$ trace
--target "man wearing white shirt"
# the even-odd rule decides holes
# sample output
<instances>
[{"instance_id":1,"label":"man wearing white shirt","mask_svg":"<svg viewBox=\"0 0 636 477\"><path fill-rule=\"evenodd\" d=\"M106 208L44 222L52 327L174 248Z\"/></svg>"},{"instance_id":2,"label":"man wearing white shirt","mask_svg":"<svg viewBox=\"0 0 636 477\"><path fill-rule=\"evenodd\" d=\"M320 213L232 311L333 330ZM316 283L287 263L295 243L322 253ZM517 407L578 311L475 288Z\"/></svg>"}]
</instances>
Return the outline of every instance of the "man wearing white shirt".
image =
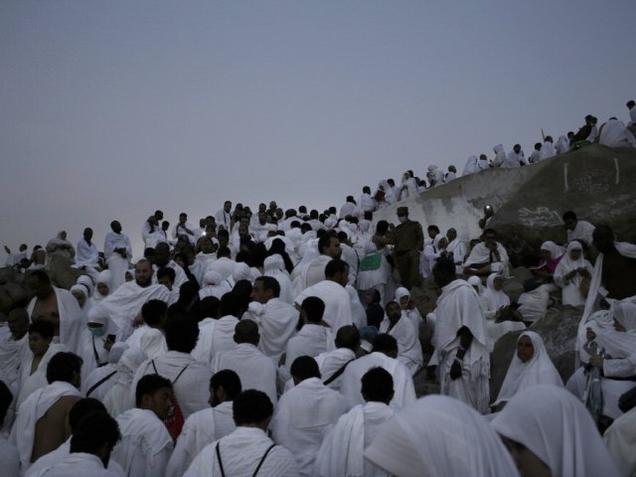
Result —
<instances>
[{"instance_id":1,"label":"man wearing white shirt","mask_svg":"<svg viewBox=\"0 0 636 477\"><path fill-rule=\"evenodd\" d=\"M167 464L173 448L173 441L163 421L168 418L172 405L173 394L171 382L167 379L155 374L151 374L141 378L135 386L135 397L136 407L119 415L117 419L122 437L120 442L113 448L112 459L122 466L127 477L163 476Z\"/></svg>"},{"instance_id":2,"label":"man wearing white shirt","mask_svg":"<svg viewBox=\"0 0 636 477\"><path fill-rule=\"evenodd\" d=\"M186 213L183 212L179 214L179 219L173 230L172 236L175 241L181 236L185 235L192 246L195 244L198 238L195 233L195 229L192 225L187 222L188 217Z\"/></svg>"},{"instance_id":3,"label":"man wearing white shirt","mask_svg":"<svg viewBox=\"0 0 636 477\"><path fill-rule=\"evenodd\" d=\"M166 471L166 477L181 477L191 464L195 457L209 444L233 432L236 428L233 418L233 401L240 393L242 389L241 382L238 375L233 371L225 369L214 374L210 380L210 397L209 401L210 407L192 414L185 422L183 429L176 443L174 451L168 463Z\"/></svg>"},{"instance_id":4,"label":"man wearing white shirt","mask_svg":"<svg viewBox=\"0 0 636 477\"><path fill-rule=\"evenodd\" d=\"M109 269L112 273L112 288L111 293L116 290L119 286L125 282L125 274L128 269L130 260L132 257L132 249L129 237L122 233L122 225L116 220L111 222L111 232L107 233L105 237L104 248L104 256Z\"/></svg>"},{"instance_id":5,"label":"man wearing white shirt","mask_svg":"<svg viewBox=\"0 0 636 477\"><path fill-rule=\"evenodd\" d=\"M321 299L325 305L324 320L331 328L334 333L342 326L353 324L351 305L351 300L349 294L345 288L348 282L349 276L349 268L347 263L339 259L333 259L325 266L325 273L326 279L307 288L298 295L295 300L295 305L300 306L304 299L311 296L315 296Z\"/></svg>"},{"instance_id":6,"label":"man wearing white shirt","mask_svg":"<svg viewBox=\"0 0 636 477\"><path fill-rule=\"evenodd\" d=\"M325 309L325 304L320 298L313 296L309 296L302 301L300 315L303 322L303 326L296 335L289 340L287 346L285 356L286 369L288 369L297 357L305 355L314 357L324 352L334 350L334 342L333 335L329 327L323 320L323 316Z\"/></svg>"},{"instance_id":7,"label":"man wearing white shirt","mask_svg":"<svg viewBox=\"0 0 636 477\"><path fill-rule=\"evenodd\" d=\"M255 389L266 393L273 403L277 402L276 383L276 366L273 360L262 353L257 347L259 340L258 326L253 320L243 319L236 324L234 335L235 346L233 349L217 353L213 362L213 371L217 372L224 369L229 369L235 371L241 380L242 386L248 389Z\"/></svg>"},{"instance_id":8,"label":"man wearing white shirt","mask_svg":"<svg viewBox=\"0 0 636 477\"><path fill-rule=\"evenodd\" d=\"M336 349L321 353L315 357L317 363L323 380L323 383L332 389L339 391L342 375L349 364L356 359L356 352L359 350L361 341L359 331L355 325L350 325L341 327L336 334L335 343Z\"/></svg>"},{"instance_id":9,"label":"man wearing white shirt","mask_svg":"<svg viewBox=\"0 0 636 477\"><path fill-rule=\"evenodd\" d=\"M563 214L563 222L564 222L567 235L567 241L568 243L574 240L578 240L584 243L585 246L591 246L593 243L593 235L595 228L595 226L588 222L579 220L573 211L568 211Z\"/></svg>"},{"instance_id":10,"label":"man wearing white shirt","mask_svg":"<svg viewBox=\"0 0 636 477\"><path fill-rule=\"evenodd\" d=\"M273 405L269 399L264 393L254 390L246 390L239 394L233 402L233 418L238 428L230 434L218 440L207 446L200 452L186 472L183 477L263 476L272 477L295 477L299 476L297 463L290 451L281 446L277 445L267 436L266 432L273 413Z\"/></svg>"},{"instance_id":11,"label":"man wearing white shirt","mask_svg":"<svg viewBox=\"0 0 636 477\"><path fill-rule=\"evenodd\" d=\"M96 267L98 264L99 257L97 249L95 245L92 241L93 233L93 229L86 227L83 232L83 237L77 244L75 260L75 264L78 268L86 266L92 267Z\"/></svg>"},{"instance_id":12,"label":"man wearing white shirt","mask_svg":"<svg viewBox=\"0 0 636 477\"><path fill-rule=\"evenodd\" d=\"M377 205L375 199L371 195L371 190L369 186L364 186L362 190L362 194L359 200L360 208L362 212L373 212L376 208Z\"/></svg>"},{"instance_id":13,"label":"man wearing white shirt","mask_svg":"<svg viewBox=\"0 0 636 477\"><path fill-rule=\"evenodd\" d=\"M231 213L232 207L232 201L225 201L223 209L220 210L214 215L217 227L222 227L226 230L229 231L232 225L232 217Z\"/></svg>"},{"instance_id":14,"label":"man wearing white shirt","mask_svg":"<svg viewBox=\"0 0 636 477\"><path fill-rule=\"evenodd\" d=\"M341 394L325 386L322 382L318 366L314 359L308 356L302 356L295 359L290 370L295 386L282 395L272 419L271 428L274 441L288 448L297 459L301 476L311 476L315 459L324 437L330 428L347 409L345 400Z\"/></svg>"}]
</instances>

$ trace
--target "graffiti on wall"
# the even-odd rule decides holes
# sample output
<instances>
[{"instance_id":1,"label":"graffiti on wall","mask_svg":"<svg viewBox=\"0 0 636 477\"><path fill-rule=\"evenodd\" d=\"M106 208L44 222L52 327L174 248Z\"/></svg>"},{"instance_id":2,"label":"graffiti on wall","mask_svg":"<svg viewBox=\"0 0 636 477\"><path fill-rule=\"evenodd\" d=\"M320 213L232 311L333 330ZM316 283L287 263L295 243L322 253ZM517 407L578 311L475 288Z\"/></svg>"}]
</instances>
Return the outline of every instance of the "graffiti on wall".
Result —
<instances>
[{"instance_id":1,"label":"graffiti on wall","mask_svg":"<svg viewBox=\"0 0 636 477\"><path fill-rule=\"evenodd\" d=\"M532 209L526 207L519 209L519 220L525 227L542 227L557 226L563 224L559 213L555 210L543 206Z\"/></svg>"}]
</instances>

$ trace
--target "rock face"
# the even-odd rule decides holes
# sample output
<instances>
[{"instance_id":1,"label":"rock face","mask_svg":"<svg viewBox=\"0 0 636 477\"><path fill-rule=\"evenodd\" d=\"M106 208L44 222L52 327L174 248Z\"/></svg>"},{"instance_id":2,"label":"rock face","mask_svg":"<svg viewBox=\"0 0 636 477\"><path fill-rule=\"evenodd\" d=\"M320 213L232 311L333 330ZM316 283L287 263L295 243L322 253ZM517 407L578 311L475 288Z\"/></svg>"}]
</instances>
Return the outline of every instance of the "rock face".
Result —
<instances>
[{"instance_id":1,"label":"rock face","mask_svg":"<svg viewBox=\"0 0 636 477\"><path fill-rule=\"evenodd\" d=\"M547 352L565 383L574 372L575 356L575 341L577 329L583 310L579 308L568 306L560 306L549 309L544 317L536 321L529 329L538 333L544 340ZM494 350L491 356L491 397L493 401L499 392L510 363L516 349L516 343L520 332L510 332L503 336L496 342Z\"/></svg>"},{"instance_id":2,"label":"rock face","mask_svg":"<svg viewBox=\"0 0 636 477\"><path fill-rule=\"evenodd\" d=\"M0 268L0 315L6 315L11 308L17 303L26 301L29 297L26 289L23 285L23 276L10 268L6 267L4 268ZM0 321L5 321L4 317L0 317Z\"/></svg>"},{"instance_id":3,"label":"rock face","mask_svg":"<svg viewBox=\"0 0 636 477\"><path fill-rule=\"evenodd\" d=\"M607 223L613 227L620 240L636 241L636 190L633 186L636 182L636 148L614 149L599 145L592 145L577 151L557 156L534 165L513 169L491 169L457 179L380 210L374 214L374 221L383 219L395 223L397 206L407 206L412 220L419 220L424 227L435 223L444 232L453 226L464 239L477 238L481 232L478 225L485 205L493 205L495 214L489 225L497 229L508 243L516 234L530 244L537 245L542 241L551 240L561 243L566 239L560 216L567 210L574 210L581 219L596 223Z\"/></svg>"}]
</instances>

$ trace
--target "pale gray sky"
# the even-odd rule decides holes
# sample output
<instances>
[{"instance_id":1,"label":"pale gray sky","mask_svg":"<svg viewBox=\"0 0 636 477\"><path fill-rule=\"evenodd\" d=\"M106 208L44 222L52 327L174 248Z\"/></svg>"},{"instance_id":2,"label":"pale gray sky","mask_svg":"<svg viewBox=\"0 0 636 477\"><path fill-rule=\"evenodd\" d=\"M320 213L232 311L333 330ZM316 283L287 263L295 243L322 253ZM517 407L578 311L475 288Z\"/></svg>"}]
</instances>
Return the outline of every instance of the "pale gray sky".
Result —
<instances>
[{"instance_id":1,"label":"pale gray sky","mask_svg":"<svg viewBox=\"0 0 636 477\"><path fill-rule=\"evenodd\" d=\"M431 1L140 1L43 1L5 0L0 3L0 241L16 249L19 242L43 243L64 227L76 243L84 226L93 226L100 247L110 219L119 218L140 253L140 227L154 208L162 208L173 224L182 209L194 219L216 212L225 198L250 204L276 199L282 206L339 207L346 195L410 169L423 176L428 164L456 165L460 171L469 155L487 152L500 141L508 149L518 141L528 154L542 129L556 136L581 125L584 114L592 113L603 121L613 114L626 119L625 101L636 96L636 62L634 58L635 0Z\"/></svg>"}]
</instances>

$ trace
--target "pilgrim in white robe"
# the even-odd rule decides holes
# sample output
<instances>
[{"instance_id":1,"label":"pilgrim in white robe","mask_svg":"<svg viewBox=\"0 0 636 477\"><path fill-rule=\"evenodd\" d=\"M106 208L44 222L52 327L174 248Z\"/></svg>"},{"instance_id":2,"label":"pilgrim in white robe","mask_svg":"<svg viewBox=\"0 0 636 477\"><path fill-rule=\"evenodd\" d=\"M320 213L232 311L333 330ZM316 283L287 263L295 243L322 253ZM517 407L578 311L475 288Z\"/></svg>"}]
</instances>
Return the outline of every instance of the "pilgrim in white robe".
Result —
<instances>
[{"instance_id":1,"label":"pilgrim in white robe","mask_svg":"<svg viewBox=\"0 0 636 477\"><path fill-rule=\"evenodd\" d=\"M487 420L465 404L446 396L430 395L420 399L397 414L381 426L376 437L366 449L364 455L372 463L383 469L391 475L409 477L431 476L518 477L519 475L512 457L497 434L488 424Z\"/></svg>"},{"instance_id":2,"label":"pilgrim in white robe","mask_svg":"<svg viewBox=\"0 0 636 477\"><path fill-rule=\"evenodd\" d=\"M281 290L279 298L284 302L289 304L293 304L294 295L293 294L293 286L288 272L286 271L283 259L279 254L274 254L265 259L263 267L263 275L275 278L279 284Z\"/></svg>"},{"instance_id":3,"label":"pilgrim in white robe","mask_svg":"<svg viewBox=\"0 0 636 477\"><path fill-rule=\"evenodd\" d=\"M315 258L306 265L302 264L299 264L300 268L299 272L293 282L294 292L297 294L301 293L305 289L325 280L325 267L332 259L332 257L325 255L320 255Z\"/></svg>"},{"instance_id":4,"label":"pilgrim in white robe","mask_svg":"<svg viewBox=\"0 0 636 477\"><path fill-rule=\"evenodd\" d=\"M199 291L199 299L201 300L209 296L213 296L220 300L224 294L230 292L232 289L228 281L222 278L220 274L213 270L207 270L203 276L202 286Z\"/></svg>"},{"instance_id":5,"label":"pilgrim in white robe","mask_svg":"<svg viewBox=\"0 0 636 477\"><path fill-rule=\"evenodd\" d=\"M343 367L345 367L351 362L356 359L356 355L353 350L346 348L337 348L330 351L326 351L314 357L319 367L323 383L330 388L336 391L340 391L340 386L342 378ZM334 378L335 373L340 373L340 375Z\"/></svg>"},{"instance_id":6,"label":"pilgrim in white robe","mask_svg":"<svg viewBox=\"0 0 636 477\"><path fill-rule=\"evenodd\" d=\"M216 272L220 275L223 280L231 279L236 266L236 262L226 257L221 257L209 265L208 270L212 270Z\"/></svg>"},{"instance_id":7,"label":"pilgrim in white robe","mask_svg":"<svg viewBox=\"0 0 636 477\"><path fill-rule=\"evenodd\" d=\"M138 349L134 348L129 348L123 353L116 366L117 373L113 376L114 382L110 390L107 391L102 401L107 410L111 416L116 417L120 414L134 407L135 403L130 391L134 375L140 364L146 360L146 355Z\"/></svg>"},{"instance_id":8,"label":"pilgrim in white robe","mask_svg":"<svg viewBox=\"0 0 636 477\"><path fill-rule=\"evenodd\" d=\"M396 324L390 329L391 323L386 315L381 323L379 333L387 333L395 338L398 344L398 361L402 362L408 369L412 375L415 375L423 365L423 357L421 345L419 339L419 328L416 330L410 320L402 314Z\"/></svg>"},{"instance_id":9,"label":"pilgrim in white robe","mask_svg":"<svg viewBox=\"0 0 636 477\"><path fill-rule=\"evenodd\" d=\"M495 290L494 285L494 279L502 277L495 273L488 275L486 287L481 294L482 301L486 306L485 317L490 320L494 319L498 311L505 307L510 305L510 298L501 290Z\"/></svg>"},{"instance_id":10,"label":"pilgrim in white robe","mask_svg":"<svg viewBox=\"0 0 636 477\"><path fill-rule=\"evenodd\" d=\"M44 455L35 461L24 475L24 477L29 477L48 476L47 469L51 468L60 464L71 455L70 450L70 443L72 436L56 449ZM123 468L116 462L112 459L110 459L106 470L111 473L106 474L110 477L121 476L121 477L125 476ZM92 474L82 474L81 475L94 475ZM79 454L73 453L74 456ZM102 469L104 469L103 464L102 465ZM66 476L68 474L62 474Z\"/></svg>"},{"instance_id":11,"label":"pilgrim in white robe","mask_svg":"<svg viewBox=\"0 0 636 477\"><path fill-rule=\"evenodd\" d=\"M75 266L79 268L84 266L95 267L97 266L99 259L99 255L96 247L94 243L92 242L89 244L83 237L77 244L75 260Z\"/></svg>"},{"instance_id":12,"label":"pilgrim in white robe","mask_svg":"<svg viewBox=\"0 0 636 477\"><path fill-rule=\"evenodd\" d=\"M524 322L507 320L499 322L488 320L486 324L488 343L488 350L492 353L499 338L512 331L519 331L524 330L527 328Z\"/></svg>"},{"instance_id":13,"label":"pilgrim in white robe","mask_svg":"<svg viewBox=\"0 0 636 477\"><path fill-rule=\"evenodd\" d=\"M330 328L317 324L305 323L296 335L289 339L286 350L285 364L287 369L291 368L294 360L300 356L306 355L311 357L315 357L324 352L333 350L335 347L333 335Z\"/></svg>"},{"instance_id":14,"label":"pilgrim in white robe","mask_svg":"<svg viewBox=\"0 0 636 477\"><path fill-rule=\"evenodd\" d=\"M393 409L381 402L369 402L354 407L347 413L341 416L336 424L325 437L318 453L313 476L318 477L330 477L334 476L349 477L390 477L387 473L364 458L364 450L369 446L376 435L381 425L393 417L395 413Z\"/></svg>"},{"instance_id":15,"label":"pilgrim in white robe","mask_svg":"<svg viewBox=\"0 0 636 477\"><path fill-rule=\"evenodd\" d=\"M325 304L325 309L323 319L331 328L334 335L340 327L353 324L350 295L344 287L334 281L328 280L324 280L302 291L295 299L295 303L300 307L304 299L311 296L315 296L323 300Z\"/></svg>"},{"instance_id":16,"label":"pilgrim in white robe","mask_svg":"<svg viewBox=\"0 0 636 477\"><path fill-rule=\"evenodd\" d=\"M133 408L116 417L122 438L116 445L112 451L111 458L123 468L127 477L144 477L155 476L162 477L173 449L173 441L165 425L153 411L145 409Z\"/></svg>"},{"instance_id":17,"label":"pilgrim in white robe","mask_svg":"<svg viewBox=\"0 0 636 477\"><path fill-rule=\"evenodd\" d=\"M112 388L116 381L115 377L117 373L117 364L128 347L124 342L118 342L112 345L108 357L108 361L103 366L96 368L81 381L81 391L83 395L97 399L102 401L108 391Z\"/></svg>"},{"instance_id":18,"label":"pilgrim in white robe","mask_svg":"<svg viewBox=\"0 0 636 477\"><path fill-rule=\"evenodd\" d=\"M395 301L399 304L402 309L402 315L410 321L415 331L416 336L419 340L419 334L420 326L425 322L418 309L414 306L410 308L410 294L409 290L403 287L399 287L395 292Z\"/></svg>"},{"instance_id":19,"label":"pilgrim in white robe","mask_svg":"<svg viewBox=\"0 0 636 477\"><path fill-rule=\"evenodd\" d=\"M436 323L434 335L432 340L435 351L428 365L438 365L438 371L441 387L441 393L461 400L483 413L488 411L490 366L486 321L482 311L479 299L473 287L464 280L457 279L442 288L442 293L438 299L435 311ZM460 362L462 369L462 376L453 380L450 376L451 368L456 359L457 352L460 351L460 339L456 334L464 326L469 329L473 337L471 345Z\"/></svg>"},{"instance_id":20,"label":"pilgrim in white robe","mask_svg":"<svg viewBox=\"0 0 636 477\"><path fill-rule=\"evenodd\" d=\"M0 434L0 463L2 463L3 475L6 477L19 477L20 473L20 460L17 448L7 440L4 436Z\"/></svg>"},{"instance_id":21,"label":"pilgrim in white robe","mask_svg":"<svg viewBox=\"0 0 636 477\"><path fill-rule=\"evenodd\" d=\"M173 290L179 290L182 284L188 281L188 277L182 267L173 260L171 260L164 266L167 268L172 268L175 272L175 279L172 286ZM153 274L152 281L154 285L158 283L157 277L157 273L158 267L155 265L153 265Z\"/></svg>"},{"instance_id":22,"label":"pilgrim in white robe","mask_svg":"<svg viewBox=\"0 0 636 477\"><path fill-rule=\"evenodd\" d=\"M536 385L516 394L490 423L497 433L530 449L549 469L552 476L573 477L594 477L599 476L616 477L620 475L607 449L589 412L577 398L561 387L550 385Z\"/></svg>"},{"instance_id":23,"label":"pilgrim in white robe","mask_svg":"<svg viewBox=\"0 0 636 477\"><path fill-rule=\"evenodd\" d=\"M276 445L261 428L240 426L230 434L205 447L196 457L186 472L182 477L197 477L252 476L258 467L258 475L272 477L298 477L299 473L298 467L295 459L291 452L282 446ZM224 473L221 472L217 455L221 456Z\"/></svg>"},{"instance_id":24,"label":"pilgrim in white robe","mask_svg":"<svg viewBox=\"0 0 636 477\"><path fill-rule=\"evenodd\" d=\"M556 151L555 147L551 141L544 141L544 142L541 148L541 153L540 160L544 160L554 156L556 155Z\"/></svg>"},{"instance_id":25,"label":"pilgrim in white robe","mask_svg":"<svg viewBox=\"0 0 636 477\"><path fill-rule=\"evenodd\" d=\"M466 162L464 169L461 176L465 176L478 172L478 157L474 155L470 155L472 156L469 156Z\"/></svg>"},{"instance_id":26,"label":"pilgrim in white robe","mask_svg":"<svg viewBox=\"0 0 636 477\"><path fill-rule=\"evenodd\" d=\"M207 363L211 366L216 354L220 352L233 349L236 345L233 338L236 325L239 321L237 318L231 315L227 315L218 319L210 318L206 318L199 323L199 337L196 345L191 354L193 358L200 362Z\"/></svg>"},{"instance_id":27,"label":"pilgrim in white robe","mask_svg":"<svg viewBox=\"0 0 636 477\"><path fill-rule=\"evenodd\" d=\"M197 455L207 446L213 442L233 432L236 428L233 418L232 401L224 401L216 406L199 411L191 415L185 422L167 466L165 477L181 477L189 467Z\"/></svg>"},{"instance_id":28,"label":"pilgrim in white robe","mask_svg":"<svg viewBox=\"0 0 636 477\"><path fill-rule=\"evenodd\" d=\"M369 354L361 357L350 363L344 371L341 382L340 391L347 401L348 407L351 408L359 404L364 404L364 400L361 393L361 379L364 374L372 368L377 367L381 367L390 373L392 377L394 385L394 396L390 403L391 408L397 410L402 408L416 400L414 385L412 376L407 367L397 360L379 352L372 352Z\"/></svg>"},{"instance_id":29,"label":"pilgrim in white robe","mask_svg":"<svg viewBox=\"0 0 636 477\"><path fill-rule=\"evenodd\" d=\"M28 346L28 332L20 340L15 340L8 328L9 327L0 327L0 379L11 389L15 399L19 386L19 382L20 372L27 354L31 352Z\"/></svg>"},{"instance_id":30,"label":"pilgrim in white robe","mask_svg":"<svg viewBox=\"0 0 636 477\"><path fill-rule=\"evenodd\" d=\"M146 287L142 287L137 284L135 280L123 284L106 298L102 300L101 305L119 331L117 335L118 340L124 340L129 337L133 330L132 326L134 321L139 315L144 304L153 299L157 299L167 303L171 292L163 285L157 284L152 284Z\"/></svg>"},{"instance_id":31,"label":"pilgrim in white robe","mask_svg":"<svg viewBox=\"0 0 636 477\"><path fill-rule=\"evenodd\" d=\"M125 477L123 469L104 468L102 460L96 455L88 453L70 453L62 460L54 464L47 468L42 469L36 473L29 475L33 477L58 477L79 476L104 477Z\"/></svg>"},{"instance_id":32,"label":"pilgrim in white robe","mask_svg":"<svg viewBox=\"0 0 636 477\"><path fill-rule=\"evenodd\" d=\"M599 138L599 143L606 146L615 148L618 147L636 147L636 140L630 130L626 128L622 121L615 119L609 119L601 128Z\"/></svg>"},{"instance_id":33,"label":"pilgrim in white robe","mask_svg":"<svg viewBox=\"0 0 636 477\"><path fill-rule=\"evenodd\" d=\"M458 238L456 238L446 245L446 252L452 255L454 262L456 266L456 273L460 274L463 273L463 265L466 255L466 247L463 241Z\"/></svg>"},{"instance_id":34,"label":"pilgrim in white robe","mask_svg":"<svg viewBox=\"0 0 636 477\"><path fill-rule=\"evenodd\" d=\"M82 319L82 311L75 297L69 291L56 287L52 287L56 297L59 319L59 343L63 344L69 351L77 353L78 351L80 336L84 326ZM37 301L37 297L33 297L29 303L27 311L32 322L33 320L33 313L35 305Z\"/></svg>"},{"instance_id":35,"label":"pilgrim in white robe","mask_svg":"<svg viewBox=\"0 0 636 477\"><path fill-rule=\"evenodd\" d=\"M590 247L593 243L593 233L596 227L590 223L582 220L578 220L573 230L566 230L568 244L575 240L582 241Z\"/></svg>"},{"instance_id":36,"label":"pilgrim in white robe","mask_svg":"<svg viewBox=\"0 0 636 477\"><path fill-rule=\"evenodd\" d=\"M522 316L524 321L530 322L534 322L545 315L550 302L550 293L555 286L551 284L543 284L530 291L522 293L517 300L518 307L517 310Z\"/></svg>"},{"instance_id":37,"label":"pilgrim in white robe","mask_svg":"<svg viewBox=\"0 0 636 477\"><path fill-rule=\"evenodd\" d=\"M493 404L493 406L509 401L515 395L530 387L541 384L545 384L559 386L563 387L563 382L560 376L546 350L543 340L540 335L532 331L525 331L519 335L517 342L523 337L527 337L531 340L534 351L532 357L526 362L521 361L517 353L514 354L511 362L496 400Z\"/></svg>"},{"instance_id":38,"label":"pilgrim in white robe","mask_svg":"<svg viewBox=\"0 0 636 477\"><path fill-rule=\"evenodd\" d=\"M109 335L115 335L116 331L110 323L106 310L102 306L97 306L92 308L88 315L86 325L90 323L101 325L101 328L94 328L95 332L92 332L90 327L86 326L82 333L78 355L83 359L81 371L82 382L84 382L89 374L95 369L108 363L109 350L105 347Z\"/></svg>"},{"instance_id":39,"label":"pilgrim in white robe","mask_svg":"<svg viewBox=\"0 0 636 477\"><path fill-rule=\"evenodd\" d=\"M34 356L30 349L22 356L24 360L20 368L19 379L19 394L15 395L16 403L16 409L35 391L45 387L49 384L46 377L46 372L48 364L52 357L57 353L67 351L66 346L50 342L47 350L40 360L36 369L32 373L31 370Z\"/></svg>"},{"instance_id":40,"label":"pilgrim in white robe","mask_svg":"<svg viewBox=\"0 0 636 477\"><path fill-rule=\"evenodd\" d=\"M606 431L603 437L604 442L620 473L625 477L636 475L636 453L634 449L636 445L636 408L632 408L630 411L616 419Z\"/></svg>"},{"instance_id":41,"label":"pilgrim in white robe","mask_svg":"<svg viewBox=\"0 0 636 477\"><path fill-rule=\"evenodd\" d=\"M95 280L95 290L92 297L94 305L98 303L111 293L113 292L112 277L112 272L109 270L102 270L97 276ZM108 290L104 295L100 290L100 284L105 285Z\"/></svg>"},{"instance_id":42,"label":"pilgrim in white robe","mask_svg":"<svg viewBox=\"0 0 636 477\"><path fill-rule=\"evenodd\" d=\"M158 374L172 382L175 397L185 418L198 411L208 407L209 391L209 383L212 373L208 364L195 360L190 354L176 351L167 351L166 353L153 359L148 359L140 365L134 376L131 388L131 399L134 394L139 381L143 376L151 374Z\"/></svg>"},{"instance_id":43,"label":"pilgrim in white robe","mask_svg":"<svg viewBox=\"0 0 636 477\"><path fill-rule=\"evenodd\" d=\"M478 242L471 250L469 255L464 262L464 267L490 264L491 272L500 274L506 278L509 274L509 258L506 249L501 243L497 242L497 250L499 257L497 258L495 254L488 249L484 242Z\"/></svg>"},{"instance_id":44,"label":"pilgrim in white robe","mask_svg":"<svg viewBox=\"0 0 636 477\"><path fill-rule=\"evenodd\" d=\"M298 310L294 307L286 303L279 298L273 298L263 305L257 302L251 302L248 311L242 319L249 318L256 322L259 326L259 330L260 338L258 348L267 356L273 359L277 364L281 356L285 351L289 339L296 334L296 328L298 324L299 316Z\"/></svg>"},{"instance_id":45,"label":"pilgrim in white robe","mask_svg":"<svg viewBox=\"0 0 636 477\"><path fill-rule=\"evenodd\" d=\"M111 231L105 235L104 250L104 254L108 268L112 274L112 286L111 293L117 290L125 281L125 274L129 267L129 261L132 256L132 249L130 240L126 234L117 234ZM115 252L115 249L126 249L126 258L122 257L119 253Z\"/></svg>"},{"instance_id":46,"label":"pilgrim in white robe","mask_svg":"<svg viewBox=\"0 0 636 477\"><path fill-rule=\"evenodd\" d=\"M388 252L387 248L377 249L374 246L372 251L366 254L360 263L360 269L357 275L356 286L357 290L365 290L376 289L380 294L381 303L385 304L389 297L394 284L392 278L392 268L387 258Z\"/></svg>"},{"instance_id":47,"label":"pilgrim in white robe","mask_svg":"<svg viewBox=\"0 0 636 477\"><path fill-rule=\"evenodd\" d=\"M299 468L299 476L311 476L317 453L324 438L330 428L347 409L343 396L325 386L319 378L310 378L302 381L282 395L276 408L270 425L274 441L290 450L296 458Z\"/></svg>"},{"instance_id":48,"label":"pilgrim in white robe","mask_svg":"<svg viewBox=\"0 0 636 477\"><path fill-rule=\"evenodd\" d=\"M493 167L507 167L503 165L507 159L505 151L502 144L499 144L495 146L494 145L493 149L495 156L493 160ZM518 162L517 165L512 167L519 167Z\"/></svg>"},{"instance_id":49,"label":"pilgrim in white robe","mask_svg":"<svg viewBox=\"0 0 636 477\"><path fill-rule=\"evenodd\" d=\"M557 141L556 148L556 150L558 154L562 154L567 153L570 149L570 142L569 138L565 135L560 135Z\"/></svg>"},{"instance_id":50,"label":"pilgrim in white robe","mask_svg":"<svg viewBox=\"0 0 636 477\"><path fill-rule=\"evenodd\" d=\"M573 277L565 277L576 270L586 269L591 277L593 272L593 267L583 256L583 249L579 241L573 241L568 245L566 254L562 257L555 270L553 276L554 283L562 289L562 305L581 306L585 305L586 298L581 291L581 285L583 281L583 277L580 273L576 273ZM579 250L581 254L577 260L573 260L570 255L573 250Z\"/></svg>"},{"instance_id":51,"label":"pilgrim in white robe","mask_svg":"<svg viewBox=\"0 0 636 477\"><path fill-rule=\"evenodd\" d=\"M518 153L513 150L508 153L508 154L504 162L501 167L504 168L514 168L519 167L523 165L528 165L523 152L521 149Z\"/></svg>"},{"instance_id":52,"label":"pilgrim in white robe","mask_svg":"<svg viewBox=\"0 0 636 477\"><path fill-rule=\"evenodd\" d=\"M20 457L21 467L21 471L24 472L30 467L35 436L36 424L60 398L68 396L81 396L80 391L74 386L69 383L60 381L54 381L54 382L33 392L19 407L14 425L12 429L9 441L17 447Z\"/></svg>"},{"instance_id":53,"label":"pilgrim in white robe","mask_svg":"<svg viewBox=\"0 0 636 477\"><path fill-rule=\"evenodd\" d=\"M264 354L255 346L249 343L238 343L233 349L216 353L216 355L212 365L213 373L226 369L232 370L239 376L241 383L243 389L255 389L264 392L274 404L277 402L276 381L276 366L273 360Z\"/></svg>"}]
</instances>

